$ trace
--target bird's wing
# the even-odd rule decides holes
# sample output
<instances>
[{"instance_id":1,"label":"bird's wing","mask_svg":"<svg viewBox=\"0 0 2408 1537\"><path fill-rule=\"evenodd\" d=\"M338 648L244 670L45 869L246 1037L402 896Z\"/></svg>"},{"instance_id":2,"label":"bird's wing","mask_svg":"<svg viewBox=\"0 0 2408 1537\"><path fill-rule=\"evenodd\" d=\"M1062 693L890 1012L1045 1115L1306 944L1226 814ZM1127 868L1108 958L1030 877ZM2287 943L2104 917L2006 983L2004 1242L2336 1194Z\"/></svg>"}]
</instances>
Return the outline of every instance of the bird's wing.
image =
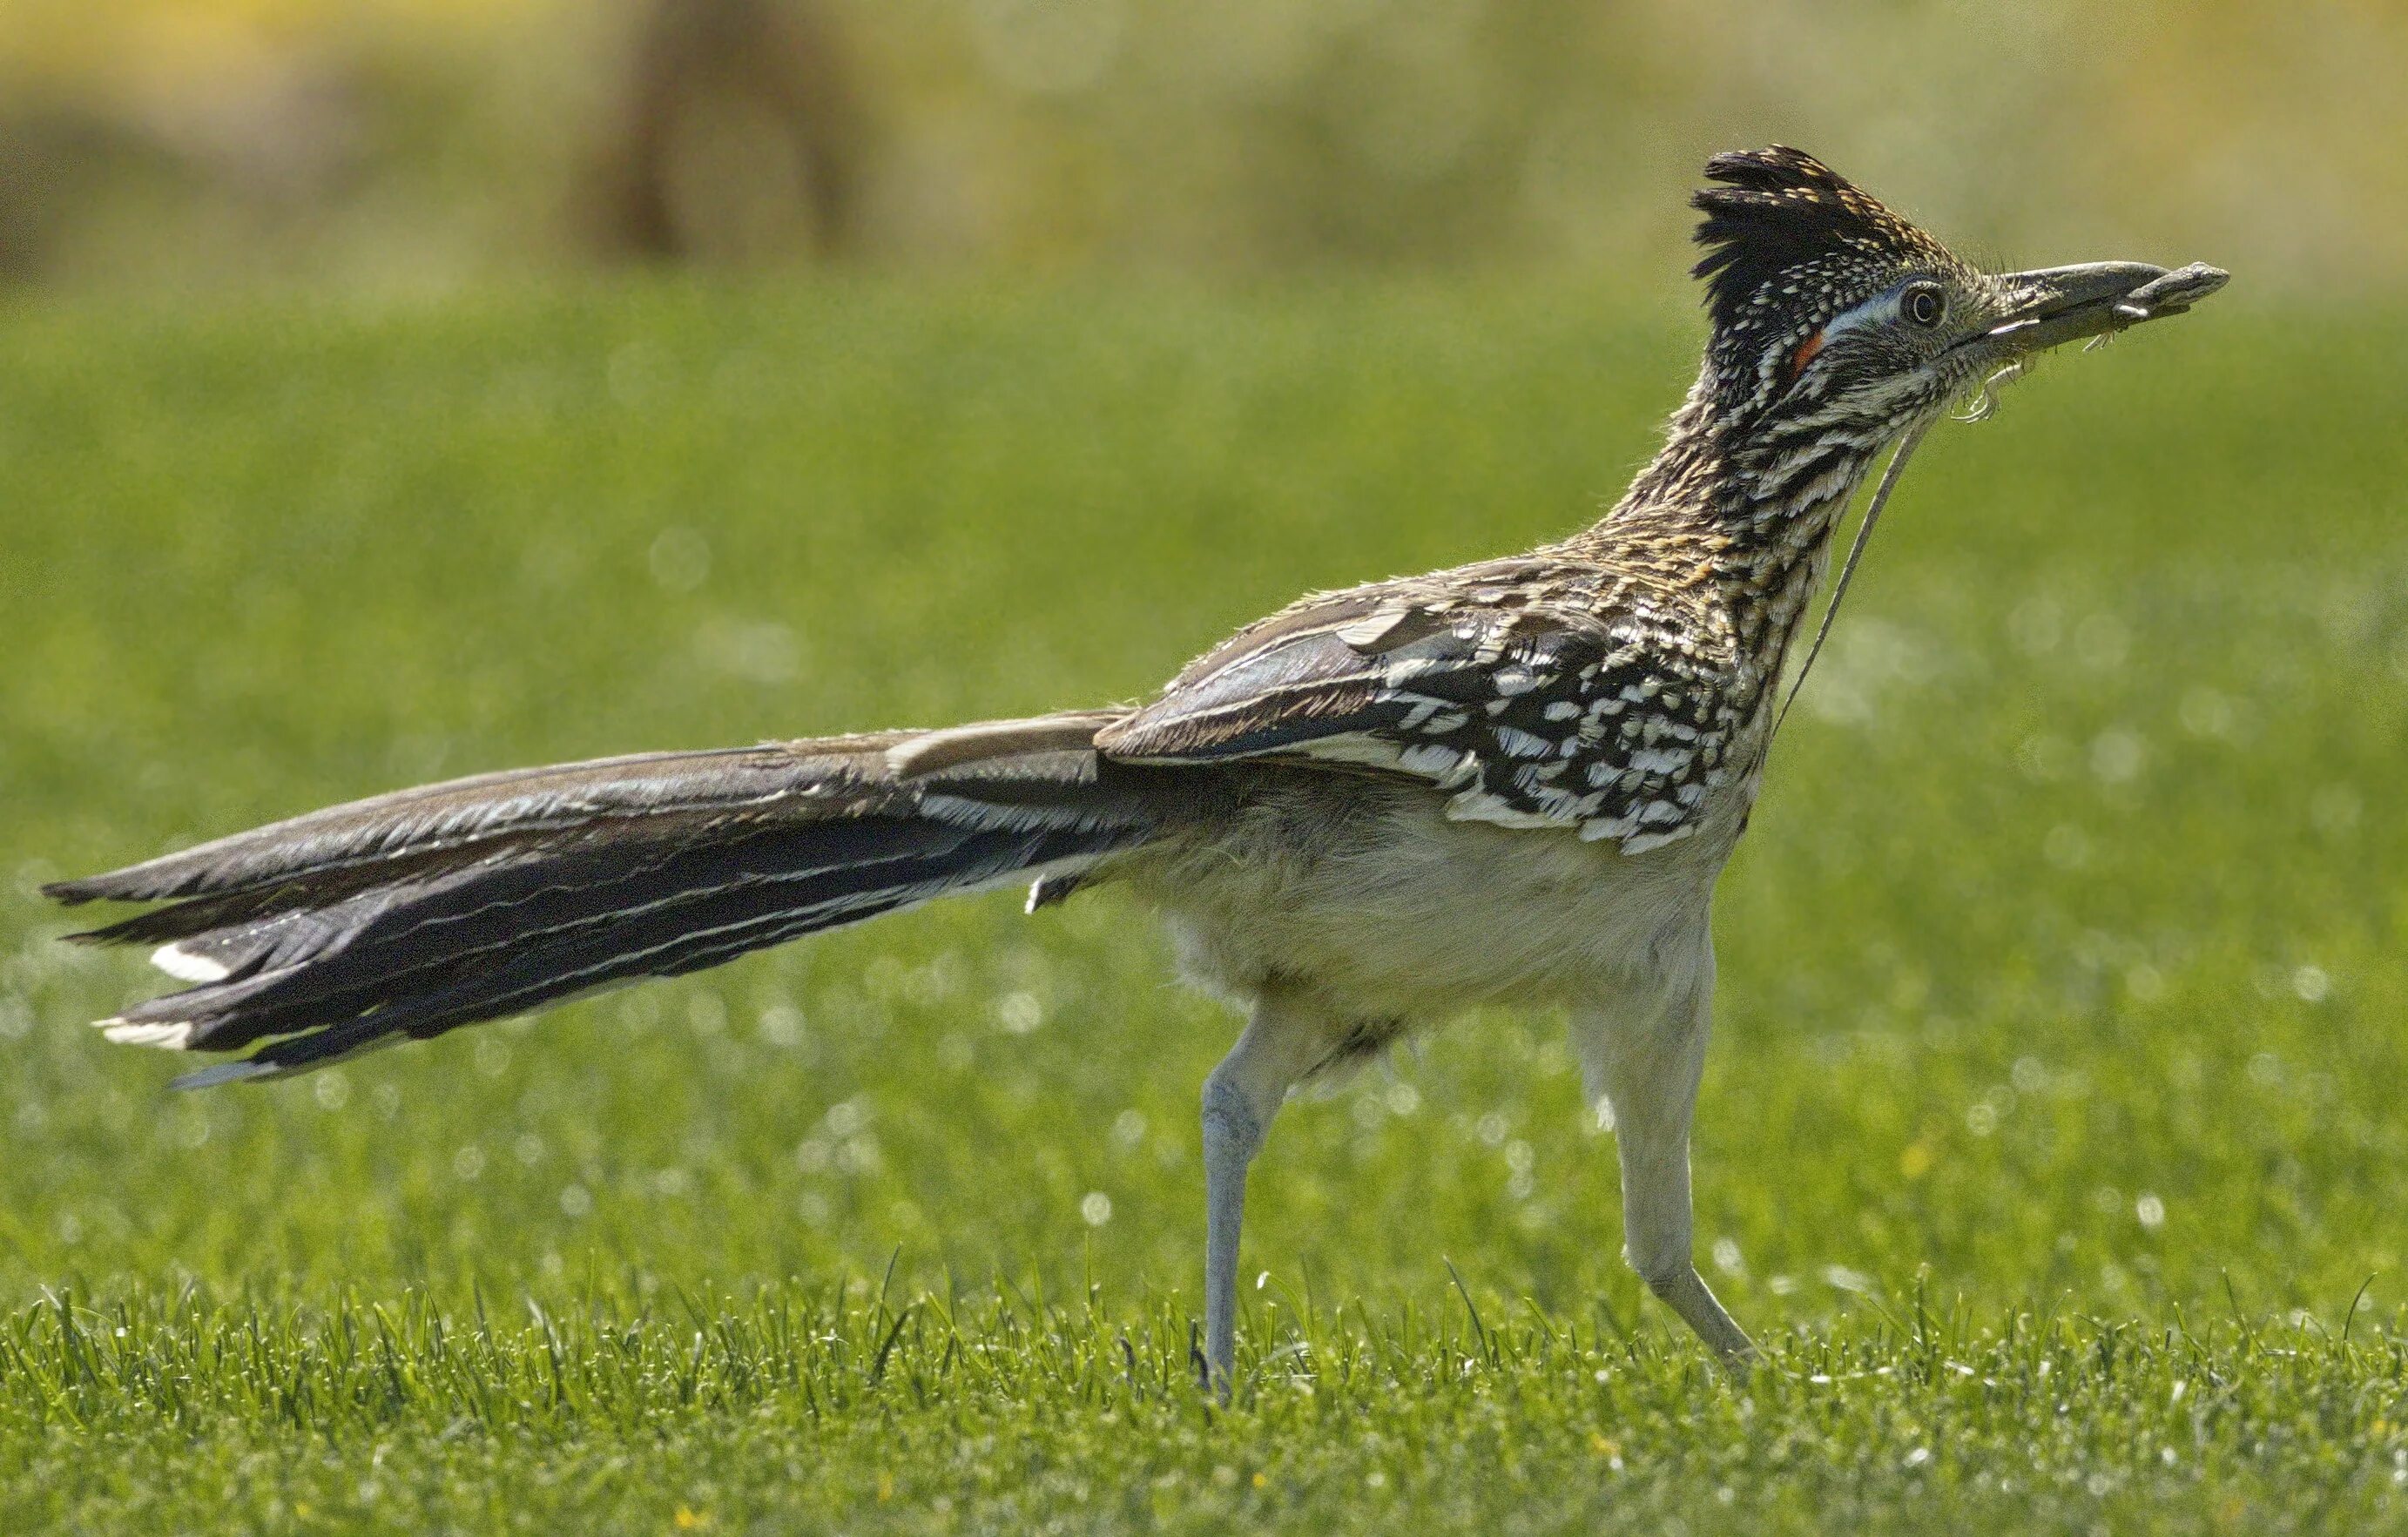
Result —
<instances>
[{"instance_id":1,"label":"bird's wing","mask_svg":"<svg viewBox=\"0 0 2408 1537\"><path fill-rule=\"evenodd\" d=\"M1157 699L1099 733L1096 744L1109 760L1162 764L1264 759L1367 766L1425 779L1446 796L1449 816L1509 826L1572 828L1636 854L1688 835L1707 793L1736 771L1728 753L1742 710L1727 658L1696 643L1694 623L1587 567L1527 557L1310 597L1245 630L1187 668Z\"/></svg>"}]
</instances>

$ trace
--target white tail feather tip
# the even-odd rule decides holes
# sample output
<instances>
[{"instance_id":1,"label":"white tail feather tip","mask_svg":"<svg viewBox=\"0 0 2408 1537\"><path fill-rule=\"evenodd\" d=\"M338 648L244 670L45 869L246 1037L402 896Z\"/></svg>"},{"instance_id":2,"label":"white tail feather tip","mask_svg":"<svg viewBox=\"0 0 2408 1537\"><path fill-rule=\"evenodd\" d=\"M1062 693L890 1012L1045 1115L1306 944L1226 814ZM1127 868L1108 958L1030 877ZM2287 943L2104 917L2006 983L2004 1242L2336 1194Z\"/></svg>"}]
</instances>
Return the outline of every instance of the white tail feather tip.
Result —
<instances>
[{"instance_id":1,"label":"white tail feather tip","mask_svg":"<svg viewBox=\"0 0 2408 1537\"><path fill-rule=\"evenodd\" d=\"M196 984L211 984L222 981L231 974L229 969L217 961L189 953L171 943L155 949L150 956L150 963L162 971L179 980Z\"/></svg>"},{"instance_id":2,"label":"white tail feather tip","mask_svg":"<svg viewBox=\"0 0 2408 1537\"><path fill-rule=\"evenodd\" d=\"M118 1019L108 1019L96 1022L105 1038L114 1043L147 1046L174 1050L185 1048L194 1028L193 1022L128 1022Z\"/></svg>"}]
</instances>

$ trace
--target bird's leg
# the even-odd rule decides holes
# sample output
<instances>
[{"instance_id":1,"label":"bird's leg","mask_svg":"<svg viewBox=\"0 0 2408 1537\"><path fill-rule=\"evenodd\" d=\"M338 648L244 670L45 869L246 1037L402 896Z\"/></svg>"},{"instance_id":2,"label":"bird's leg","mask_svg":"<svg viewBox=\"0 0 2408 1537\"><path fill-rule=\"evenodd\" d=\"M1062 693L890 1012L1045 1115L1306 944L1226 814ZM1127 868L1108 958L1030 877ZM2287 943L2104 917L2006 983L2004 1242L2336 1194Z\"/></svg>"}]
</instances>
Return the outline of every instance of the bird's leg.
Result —
<instances>
[{"instance_id":1,"label":"bird's leg","mask_svg":"<svg viewBox=\"0 0 2408 1537\"><path fill-rule=\"evenodd\" d=\"M1743 1378L1756 1352L1752 1342L1718 1301L1694 1266L1688 1135L1708 1031L1705 1000L1711 991L1711 962L1706 986L1667 1013L1612 1017L1602 1014L1575 1014L1573 1030L1593 1100L1601 1097L1612 1114L1620 1157L1627 1258L1655 1295L1672 1308L1734 1374Z\"/></svg>"},{"instance_id":2,"label":"bird's leg","mask_svg":"<svg viewBox=\"0 0 2408 1537\"><path fill-rule=\"evenodd\" d=\"M1207 1079L1202 1095L1202 1124L1207 1200L1206 1362L1217 1391L1225 1401L1231 1391L1239 1250L1247 1171L1289 1088L1312 1065L1319 1036L1312 1017L1268 998L1258 1002L1240 1040Z\"/></svg>"}]
</instances>

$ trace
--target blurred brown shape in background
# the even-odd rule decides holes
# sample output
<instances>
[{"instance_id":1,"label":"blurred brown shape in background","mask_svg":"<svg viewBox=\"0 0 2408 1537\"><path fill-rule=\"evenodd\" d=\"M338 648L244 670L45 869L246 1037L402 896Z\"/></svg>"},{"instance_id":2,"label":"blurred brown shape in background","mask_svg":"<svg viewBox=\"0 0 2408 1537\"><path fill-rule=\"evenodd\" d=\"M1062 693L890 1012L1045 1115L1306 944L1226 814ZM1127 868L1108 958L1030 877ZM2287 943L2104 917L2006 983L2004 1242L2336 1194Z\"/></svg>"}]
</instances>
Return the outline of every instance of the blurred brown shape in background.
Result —
<instances>
[{"instance_id":1,"label":"blurred brown shape in background","mask_svg":"<svg viewBox=\"0 0 2408 1537\"><path fill-rule=\"evenodd\" d=\"M797 0L656 0L629 53L623 103L605 128L606 143L593 176L589 218L595 245L603 253L653 260L751 264L801 251L824 258L842 252L853 243L865 133L852 70L836 29L819 8Z\"/></svg>"},{"instance_id":2,"label":"blurred brown shape in background","mask_svg":"<svg viewBox=\"0 0 2408 1537\"><path fill-rule=\"evenodd\" d=\"M208 205L204 220L238 224L244 241L267 253L348 191L361 170L363 84L341 61L299 50L245 60L246 67L169 82L120 101L96 93L18 93L0 106L0 280L67 275L82 248L122 240L157 240Z\"/></svg>"}]
</instances>

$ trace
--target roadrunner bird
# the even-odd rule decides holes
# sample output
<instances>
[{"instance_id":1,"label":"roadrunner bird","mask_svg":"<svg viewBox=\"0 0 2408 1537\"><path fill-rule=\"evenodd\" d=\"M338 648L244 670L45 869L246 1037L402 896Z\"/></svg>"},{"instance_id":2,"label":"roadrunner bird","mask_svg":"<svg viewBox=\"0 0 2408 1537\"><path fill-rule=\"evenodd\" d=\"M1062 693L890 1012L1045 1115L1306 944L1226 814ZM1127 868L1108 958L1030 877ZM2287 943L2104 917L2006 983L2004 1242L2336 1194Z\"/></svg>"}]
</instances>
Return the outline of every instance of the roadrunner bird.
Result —
<instances>
[{"instance_id":1,"label":"roadrunner bird","mask_svg":"<svg viewBox=\"0 0 2408 1537\"><path fill-rule=\"evenodd\" d=\"M1776 721L1776 691L1845 505L1875 457L2040 350L2181 310L2224 282L2214 269L2108 263L2000 275L1979 271L1808 154L1778 147L1711 160L1696 205L1712 328L1702 369L1654 460L1597 525L1531 553L1307 597L1210 651L1143 706L498 773L381 796L49 889L57 899L168 903L81 938L150 944L158 968L190 985L100 1023L111 1041L250 1056L188 1076L187 1085L280 1076L632 980L688 973L800 936L957 893L1027 883L1031 911L1111 880L1167 912L1191 978L1244 1006L1248 1023L1202 1091L1207 1210L1206 1359L1226 1393L1233 1362L1237 1258L1246 1171L1290 1088L1359 1061L1413 1027L1489 1001L1565 1005L1592 1099L1609 1108L1619 1142L1627 1261L1711 1348L1738 1367L1753 1347L1692 1266L1688 1131L1709 1025L1712 888L1749 818Z\"/></svg>"}]
</instances>

